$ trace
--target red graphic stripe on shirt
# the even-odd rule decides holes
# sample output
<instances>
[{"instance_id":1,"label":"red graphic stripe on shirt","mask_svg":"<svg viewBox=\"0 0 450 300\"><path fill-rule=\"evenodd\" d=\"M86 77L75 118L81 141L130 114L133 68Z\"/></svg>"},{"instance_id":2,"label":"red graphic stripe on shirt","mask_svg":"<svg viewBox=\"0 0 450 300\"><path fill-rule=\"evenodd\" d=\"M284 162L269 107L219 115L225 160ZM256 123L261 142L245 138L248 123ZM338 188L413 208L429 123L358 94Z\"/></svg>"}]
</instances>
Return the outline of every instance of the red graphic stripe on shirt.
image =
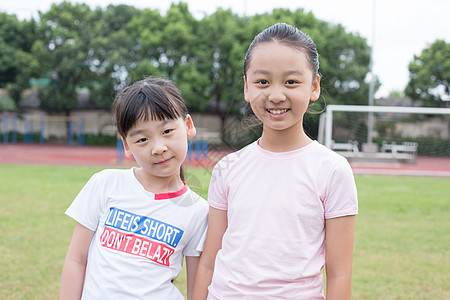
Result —
<instances>
[{"instance_id":1,"label":"red graphic stripe on shirt","mask_svg":"<svg viewBox=\"0 0 450 300\"><path fill-rule=\"evenodd\" d=\"M180 196L185 193L188 189L188 188L185 182L182 183L184 184L183 188L176 192L167 193L163 193L155 194L155 200L161 200L173 198Z\"/></svg>"},{"instance_id":2,"label":"red graphic stripe on shirt","mask_svg":"<svg viewBox=\"0 0 450 300\"><path fill-rule=\"evenodd\" d=\"M130 234L126 234L110 228L105 227L100 239L101 245L107 248L118 251L146 258L152 261L165 266L169 266L169 258L175 251L163 244L147 239Z\"/></svg>"}]
</instances>

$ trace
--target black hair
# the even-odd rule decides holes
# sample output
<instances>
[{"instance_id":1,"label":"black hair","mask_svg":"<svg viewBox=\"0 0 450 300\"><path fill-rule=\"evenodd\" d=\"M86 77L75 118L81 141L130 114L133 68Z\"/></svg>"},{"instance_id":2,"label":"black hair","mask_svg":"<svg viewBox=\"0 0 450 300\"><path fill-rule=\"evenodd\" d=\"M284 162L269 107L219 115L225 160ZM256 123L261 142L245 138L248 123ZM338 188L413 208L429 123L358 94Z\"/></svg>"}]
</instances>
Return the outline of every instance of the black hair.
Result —
<instances>
[{"instance_id":1,"label":"black hair","mask_svg":"<svg viewBox=\"0 0 450 300\"><path fill-rule=\"evenodd\" d=\"M114 100L113 107L113 113L119 134L126 139L128 132L139 120L146 121L150 119L154 120L177 119L181 117L185 118L188 112L187 108L179 90L172 81L166 79L149 77L133 84L125 88L118 92Z\"/></svg>"},{"instance_id":2,"label":"black hair","mask_svg":"<svg viewBox=\"0 0 450 300\"><path fill-rule=\"evenodd\" d=\"M262 43L276 41L304 52L307 58L307 62L313 73L313 81L315 81L317 77L319 68L319 55L317 51L316 46L309 36L293 26L283 23L277 23L265 29L255 37L249 47L245 56L243 72L245 77L247 76L247 72L252 58L252 51L257 45Z\"/></svg>"}]
</instances>

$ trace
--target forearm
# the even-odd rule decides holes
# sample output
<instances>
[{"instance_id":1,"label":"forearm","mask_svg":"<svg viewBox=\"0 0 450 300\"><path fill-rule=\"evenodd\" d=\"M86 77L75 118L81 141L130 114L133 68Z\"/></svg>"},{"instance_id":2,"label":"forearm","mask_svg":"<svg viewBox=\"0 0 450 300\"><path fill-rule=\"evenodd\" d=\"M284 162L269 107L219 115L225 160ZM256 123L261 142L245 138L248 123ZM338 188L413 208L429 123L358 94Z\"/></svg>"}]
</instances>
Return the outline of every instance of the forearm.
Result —
<instances>
[{"instance_id":1,"label":"forearm","mask_svg":"<svg viewBox=\"0 0 450 300\"><path fill-rule=\"evenodd\" d=\"M327 275L326 284L326 300L351 300L351 276L342 275L332 276Z\"/></svg>"},{"instance_id":2,"label":"forearm","mask_svg":"<svg viewBox=\"0 0 450 300\"><path fill-rule=\"evenodd\" d=\"M205 266L200 262L200 263L197 270L197 274L195 278L194 288L193 289L192 300L204 300L207 298L208 292L208 288L211 282L213 274L213 268Z\"/></svg>"},{"instance_id":3,"label":"forearm","mask_svg":"<svg viewBox=\"0 0 450 300\"><path fill-rule=\"evenodd\" d=\"M86 266L85 264L81 264L74 261L66 260L63 269L61 278L60 291L60 300L64 300L81 299L82 292L84 281Z\"/></svg>"},{"instance_id":4,"label":"forearm","mask_svg":"<svg viewBox=\"0 0 450 300\"><path fill-rule=\"evenodd\" d=\"M192 298L192 294L194 285L195 277L197 273L198 265L199 261L199 257L196 257L188 256L184 259L186 259L186 265L187 285L187 300L191 300Z\"/></svg>"},{"instance_id":5,"label":"forearm","mask_svg":"<svg viewBox=\"0 0 450 300\"><path fill-rule=\"evenodd\" d=\"M94 231L92 231L78 223L77 222L64 264L61 277L60 294L60 300L73 299L80 299L82 294L86 269L89 246L94 235Z\"/></svg>"},{"instance_id":6,"label":"forearm","mask_svg":"<svg viewBox=\"0 0 450 300\"><path fill-rule=\"evenodd\" d=\"M326 290L327 300L350 300L351 296L351 280L352 268L353 250L354 228L355 216L347 216L333 219L328 219L326 222L326 284Z\"/></svg>"},{"instance_id":7,"label":"forearm","mask_svg":"<svg viewBox=\"0 0 450 300\"><path fill-rule=\"evenodd\" d=\"M205 300L208 295L208 288L211 283L215 266L215 260L218 252L222 247L222 238L227 227L227 211L217 209L210 207L208 227L204 250L200 258L195 279L192 300Z\"/></svg>"}]
</instances>

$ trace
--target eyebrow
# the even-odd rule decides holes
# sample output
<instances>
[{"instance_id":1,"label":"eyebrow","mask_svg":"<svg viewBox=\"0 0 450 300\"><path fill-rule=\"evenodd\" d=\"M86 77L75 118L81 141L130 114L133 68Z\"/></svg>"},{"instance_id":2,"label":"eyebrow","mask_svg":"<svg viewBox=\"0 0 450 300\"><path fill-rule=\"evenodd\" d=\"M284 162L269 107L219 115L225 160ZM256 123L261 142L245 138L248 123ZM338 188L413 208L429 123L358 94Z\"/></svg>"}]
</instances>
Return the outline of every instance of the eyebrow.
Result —
<instances>
[{"instance_id":1,"label":"eyebrow","mask_svg":"<svg viewBox=\"0 0 450 300\"><path fill-rule=\"evenodd\" d=\"M129 137L133 137L137 135L142 134L148 130L146 129L134 129L129 132ZM171 122L175 120L169 119L163 119L165 120L161 120L160 123L156 126L160 128L165 126L166 124Z\"/></svg>"},{"instance_id":2,"label":"eyebrow","mask_svg":"<svg viewBox=\"0 0 450 300\"><path fill-rule=\"evenodd\" d=\"M304 75L304 72L297 70L288 70L284 72L283 71L283 75L302 75L300 76ZM267 70L262 69L258 69L251 73L256 74L260 74L267 75L271 74L271 72Z\"/></svg>"},{"instance_id":3,"label":"eyebrow","mask_svg":"<svg viewBox=\"0 0 450 300\"><path fill-rule=\"evenodd\" d=\"M256 74L267 74L265 75L270 74L270 72L266 70L255 70L255 71L251 73Z\"/></svg>"},{"instance_id":4,"label":"eyebrow","mask_svg":"<svg viewBox=\"0 0 450 300\"><path fill-rule=\"evenodd\" d=\"M129 133L129 137L134 137L134 136L142 134L142 133L146 131L143 129L134 129L136 130L131 130Z\"/></svg>"}]
</instances>

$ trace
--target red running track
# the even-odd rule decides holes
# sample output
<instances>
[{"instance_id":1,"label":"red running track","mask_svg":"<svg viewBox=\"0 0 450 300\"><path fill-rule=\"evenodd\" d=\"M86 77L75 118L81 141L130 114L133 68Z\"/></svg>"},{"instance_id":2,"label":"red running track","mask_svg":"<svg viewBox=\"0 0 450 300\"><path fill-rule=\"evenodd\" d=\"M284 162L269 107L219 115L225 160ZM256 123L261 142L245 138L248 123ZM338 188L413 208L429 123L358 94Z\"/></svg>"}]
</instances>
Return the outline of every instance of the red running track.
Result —
<instances>
[{"instance_id":1,"label":"red running track","mask_svg":"<svg viewBox=\"0 0 450 300\"><path fill-rule=\"evenodd\" d=\"M119 161L116 147L93 147L89 146L77 147L46 145L27 145L19 144L15 145L9 144L8 145L0 144L0 164L46 165L77 165L94 166L117 167L129 167L137 164L132 160L126 159ZM450 158L446 157L418 157L416 164L404 164L394 163L390 164L372 163L356 163L352 164L352 168L355 174L361 175L368 174L390 175L397 176L427 176L450 177ZM186 164L197 167L212 167L226 152L219 153L210 151L208 155L208 159L195 160L194 154L191 162L186 160Z\"/></svg>"}]
</instances>

